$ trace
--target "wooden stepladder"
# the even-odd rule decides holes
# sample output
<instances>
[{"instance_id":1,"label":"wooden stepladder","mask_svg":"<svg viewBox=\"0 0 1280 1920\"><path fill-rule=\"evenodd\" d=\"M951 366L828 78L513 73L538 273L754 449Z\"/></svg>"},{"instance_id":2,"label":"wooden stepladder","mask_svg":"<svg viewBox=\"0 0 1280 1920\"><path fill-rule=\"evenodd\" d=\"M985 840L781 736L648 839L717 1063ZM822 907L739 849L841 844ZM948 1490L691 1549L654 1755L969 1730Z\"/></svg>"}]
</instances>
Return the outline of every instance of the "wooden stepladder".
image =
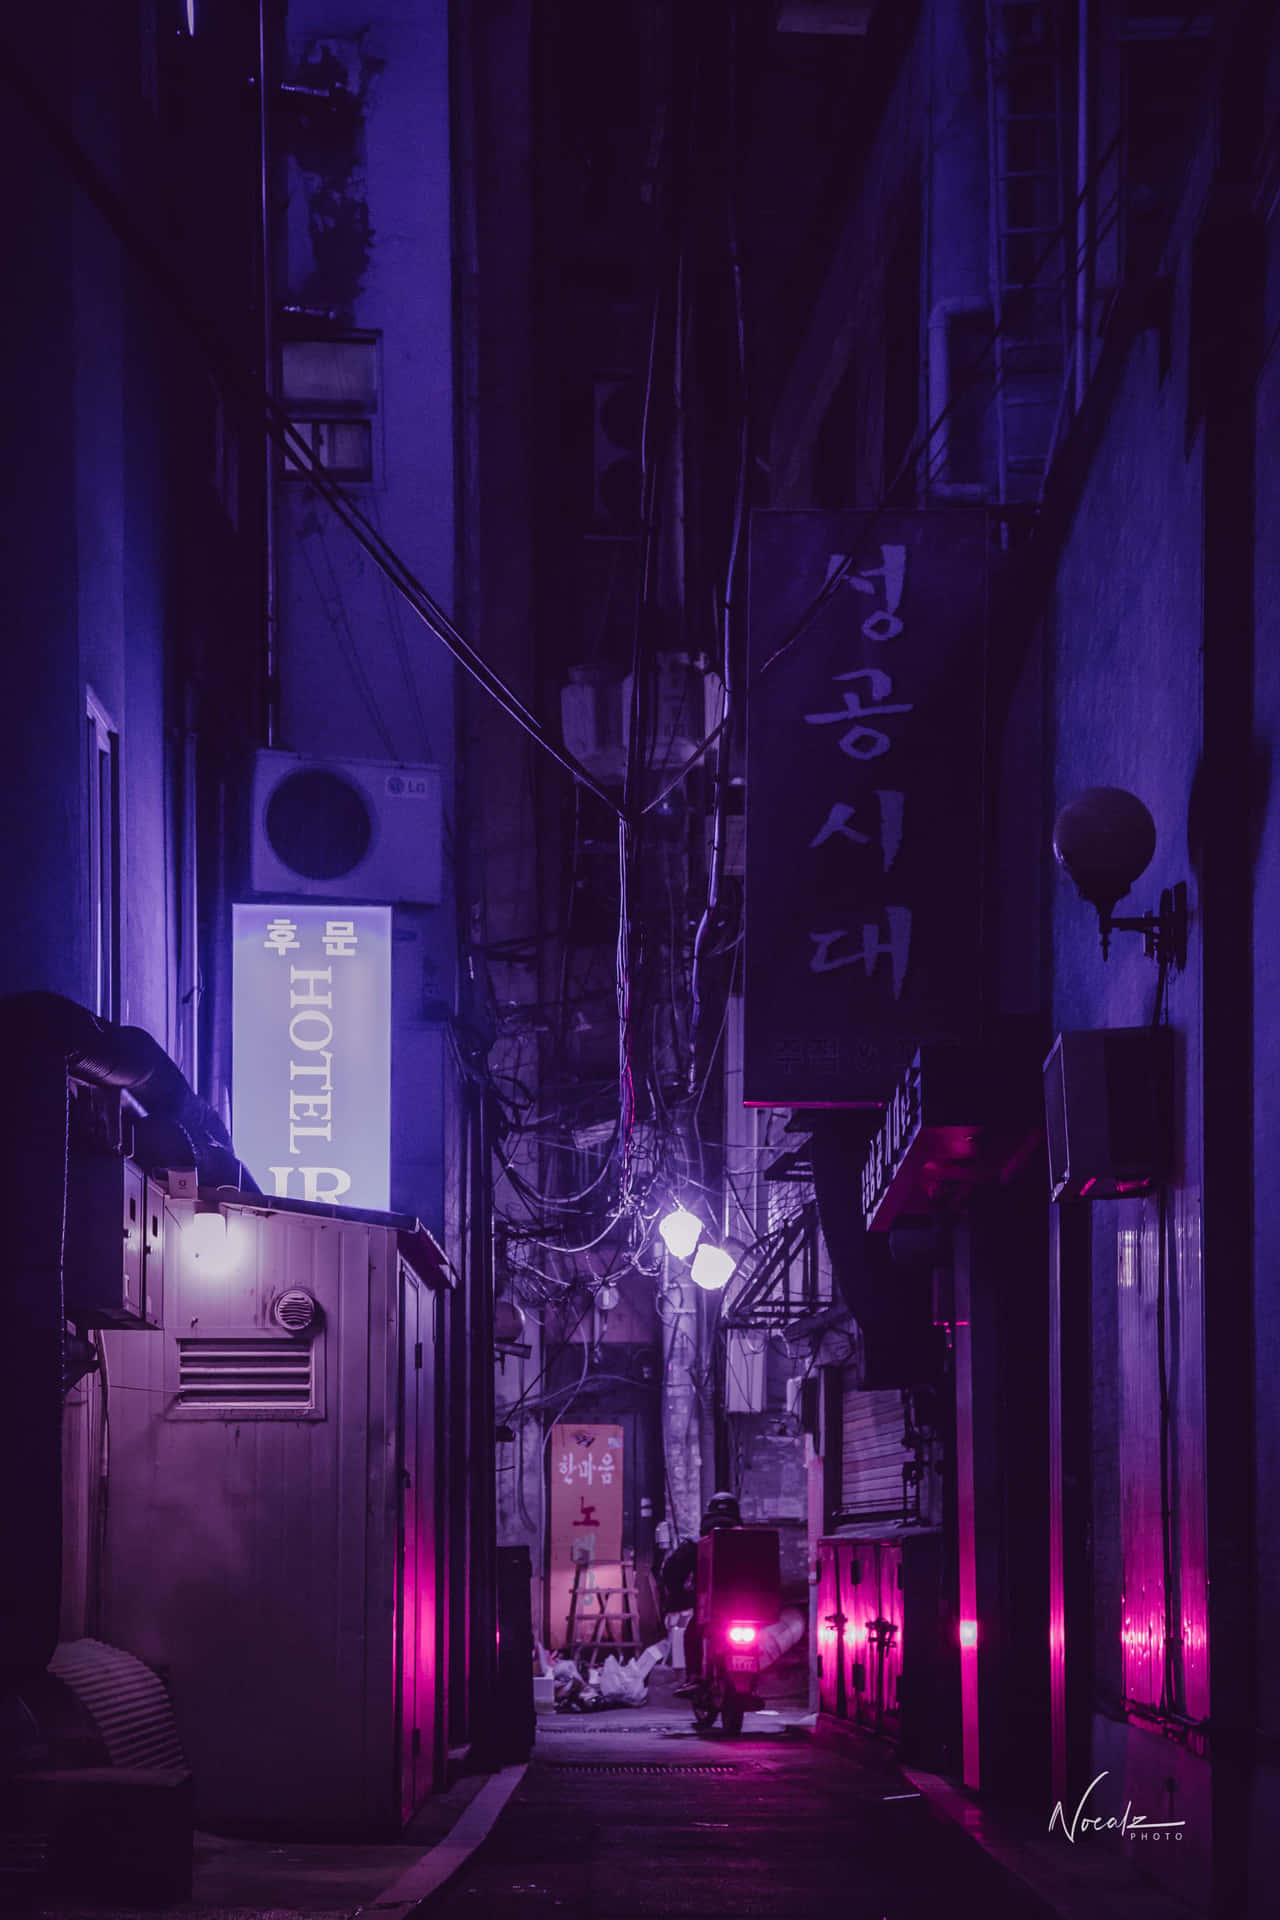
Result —
<instances>
[{"instance_id":1,"label":"wooden stepladder","mask_svg":"<svg viewBox=\"0 0 1280 1920\"><path fill-rule=\"evenodd\" d=\"M589 1668L598 1665L610 1652L621 1658L633 1657L641 1651L636 1576L633 1561L624 1559L617 1568L620 1585L587 1585L587 1579L598 1571L614 1573L611 1563L596 1564L581 1560L575 1562L569 1609L567 1638L569 1658L576 1661L585 1653Z\"/></svg>"}]
</instances>

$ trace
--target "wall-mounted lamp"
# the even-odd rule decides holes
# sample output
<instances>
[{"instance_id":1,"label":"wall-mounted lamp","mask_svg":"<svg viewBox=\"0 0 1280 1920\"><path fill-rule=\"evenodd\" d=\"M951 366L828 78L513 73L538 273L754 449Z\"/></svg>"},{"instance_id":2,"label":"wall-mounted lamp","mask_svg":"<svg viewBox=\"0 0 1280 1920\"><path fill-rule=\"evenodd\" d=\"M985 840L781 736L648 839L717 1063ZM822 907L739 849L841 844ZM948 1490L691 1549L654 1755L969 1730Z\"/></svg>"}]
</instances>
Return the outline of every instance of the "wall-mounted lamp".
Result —
<instances>
[{"instance_id":1,"label":"wall-mounted lamp","mask_svg":"<svg viewBox=\"0 0 1280 1920\"><path fill-rule=\"evenodd\" d=\"M1110 935L1115 931L1141 932L1147 956L1178 971L1186 965L1188 918L1186 886L1181 882L1162 892L1158 913L1122 918L1114 918L1113 908L1147 868L1156 848L1156 827L1150 812L1135 795L1116 787L1095 787L1087 789L1060 810L1052 831L1054 856L1076 885L1079 894L1097 910L1104 961L1109 955Z\"/></svg>"},{"instance_id":2,"label":"wall-mounted lamp","mask_svg":"<svg viewBox=\"0 0 1280 1920\"><path fill-rule=\"evenodd\" d=\"M232 1222L216 1200L197 1198L192 1201L190 1213L180 1220L186 1256L193 1262L193 1271L208 1279L226 1279L238 1268L246 1252L246 1228L239 1218ZM173 1178L171 1174L171 1195L173 1191Z\"/></svg>"},{"instance_id":3,"label":"wall-mounted lamp","mask_svg":"<svg viewBox=\"0 0 1280 1920\"><path fill-rule=\"evenodd\" d=\"M227 1218L216 1202L197 1200L194 1205L194 1211L187 1228L193 1256L197 1258L212 1256L215 1260L225 1252L227 1240Z\"/></svg>"}]
</instances>

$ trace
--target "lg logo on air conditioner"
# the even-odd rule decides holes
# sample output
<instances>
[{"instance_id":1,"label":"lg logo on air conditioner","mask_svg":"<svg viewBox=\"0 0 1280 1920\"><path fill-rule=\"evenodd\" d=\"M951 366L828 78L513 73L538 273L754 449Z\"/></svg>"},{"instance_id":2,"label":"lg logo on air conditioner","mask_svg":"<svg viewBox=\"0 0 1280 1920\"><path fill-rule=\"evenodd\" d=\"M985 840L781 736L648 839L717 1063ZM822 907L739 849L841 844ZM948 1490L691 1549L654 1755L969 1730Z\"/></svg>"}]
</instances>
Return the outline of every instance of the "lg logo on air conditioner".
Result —
<instances>
[{"instance_id":1,"label":"lg logo on air conditioner","mask_svg":"<svg viewBox=\"0 0 1280 1920\"><path fill-rule=\"evenodd\" d=\"M425 799L429 798L429 784L426 778L419 776L408 776L397 773L386 776L385 789L388 796L399 798Z\"/></svg>"}]
</instances>

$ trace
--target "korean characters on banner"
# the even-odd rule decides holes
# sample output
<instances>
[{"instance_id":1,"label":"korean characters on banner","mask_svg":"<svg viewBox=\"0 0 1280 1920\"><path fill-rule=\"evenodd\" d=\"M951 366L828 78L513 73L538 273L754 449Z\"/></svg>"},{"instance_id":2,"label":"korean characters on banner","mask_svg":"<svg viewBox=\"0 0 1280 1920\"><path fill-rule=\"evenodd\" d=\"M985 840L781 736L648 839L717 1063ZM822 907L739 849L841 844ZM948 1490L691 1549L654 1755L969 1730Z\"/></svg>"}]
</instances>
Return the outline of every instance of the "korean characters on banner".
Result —
<instances>
[{"instance_id":1,"label":"korean characters on banner","mask_svg":"<svg viewBox=\"0 0 1280 1920\"><path fill-rule=\"evenodd\" d=\"M390 1191L391 914L389 907L251 905L233 908L233 1121L237 1150L265 1193L281 1197L386 1210Z\"/></svg>"},{"instance_id":2,"label":"korean characters on banner","mask_svg":"<svg viewBox=\"0 0 1280 1920\"><path fill-rule=\"evenodd\" d=\"M750 534L746 926L744 964L745 1104L787 1106L874 1106L884 1102L921 1041L965 1037L977 1006L982 859L988 538L986 514L962 509L937 513L756 512Z\"/></svg>"},{"instance_id":3,"label":"korean characters on banner","mask_svg":"<svg viewBox=\"0 0 1280 1920\"><path fill-rule=\"evenodd\" d=\"M550 1509L549 1629L552 1642L559 1647L566 1643L574 1564L583 1565L580 1593L620 1584L623 1511L623 1432L620 1427L591 1424L563 1424L552 1428L549 1451Z\"/></svg>"}]
</instances>

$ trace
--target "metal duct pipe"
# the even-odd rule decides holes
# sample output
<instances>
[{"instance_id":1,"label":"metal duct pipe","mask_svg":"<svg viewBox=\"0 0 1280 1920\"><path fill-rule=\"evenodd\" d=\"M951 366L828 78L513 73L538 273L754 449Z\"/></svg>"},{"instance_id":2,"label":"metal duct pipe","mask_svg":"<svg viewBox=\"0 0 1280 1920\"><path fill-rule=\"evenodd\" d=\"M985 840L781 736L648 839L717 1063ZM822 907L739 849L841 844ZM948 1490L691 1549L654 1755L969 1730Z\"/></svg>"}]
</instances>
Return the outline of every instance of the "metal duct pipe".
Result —
<instances>
[{"instance_id":1,"label":"metal duct pipe","mask_svg":"<svg viewBox=\"0 0 1280 1920\"><path fill-rule=\"evenodd\" d=\"M261 1189L236 1157L230 1137L216 1110L194 1092L172 1059L144 1029L118 1025L98 1018L72 1000L50 992L36 991L10 996L0 1002L0 1057L10 1057L13 1044L36 1045L60 1060L66 1073L102 1085L126 1089L144 1110L147 1124L139 1129L144 1158L153 1166L176 1158L176 1149L188 1154L203 1186L233 1186L257 1194Z\"/></svg>"}]
</instances>

